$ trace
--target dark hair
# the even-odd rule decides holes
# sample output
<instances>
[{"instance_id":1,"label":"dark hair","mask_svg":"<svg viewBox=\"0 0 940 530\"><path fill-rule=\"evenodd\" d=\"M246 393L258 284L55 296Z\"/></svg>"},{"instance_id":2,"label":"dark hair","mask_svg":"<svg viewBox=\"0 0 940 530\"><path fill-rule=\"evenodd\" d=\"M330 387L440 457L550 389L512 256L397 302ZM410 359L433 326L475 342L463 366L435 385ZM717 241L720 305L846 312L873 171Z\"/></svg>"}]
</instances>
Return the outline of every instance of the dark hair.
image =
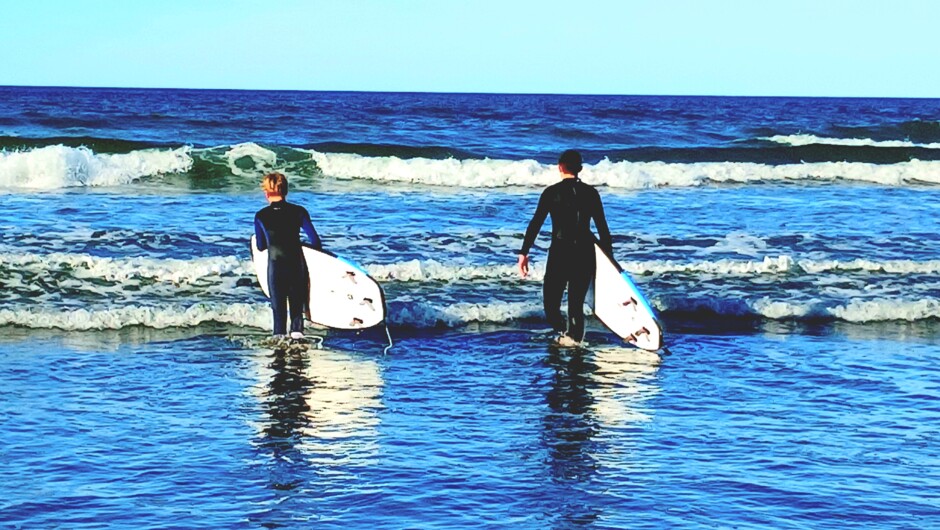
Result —
<instances>
[{"instance_id":1,"label":"dark hair","mask_svg":"<svg viewBox=\"0 0 940 530\"><path fill-rule=\"evenodd\" d=\"M558 164L564 167L564 168L569 174L578 175L582 169L582 158L580 153L575 150L566 150L559 156Z\"/></svg>"}]
</instances>

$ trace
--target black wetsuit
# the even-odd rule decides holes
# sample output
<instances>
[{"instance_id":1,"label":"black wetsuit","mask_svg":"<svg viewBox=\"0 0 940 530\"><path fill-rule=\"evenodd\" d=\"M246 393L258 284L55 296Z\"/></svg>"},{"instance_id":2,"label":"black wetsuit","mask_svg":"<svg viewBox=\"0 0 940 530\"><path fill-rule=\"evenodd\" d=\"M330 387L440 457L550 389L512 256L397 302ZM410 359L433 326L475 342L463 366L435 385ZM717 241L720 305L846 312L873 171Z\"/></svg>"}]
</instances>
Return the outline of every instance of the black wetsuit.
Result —
<instances>
[{"instance_id":1,"label":"black wetsuit","mask_svg":"<svg viewBox=\"0 0 940 530\"><path fill-rule=\"evenodd\" d=\"M290 327L291 332L301 332L303 328L303 318L308 290L306 265L303 257L299 233L302 228L315 248L321 248L321 242L313 226L306 208L282 200L272 203L258 212L254 219L257 250L268 250L268 285L273 314L273 334L284 336L287 332L287 307L289 302L291 322Z\"/></svg>"},{"instance_id":2,"label":"black wetsuit","mask_svg":"<svg viewBox=\"0 0 940 530\"><path fill-rule=\"evenodd\" d=\"M528 226L520 253L527 256L548 214L552 217L552 239L547 262L543 286L543 299L546 318L556 331L565 332L576 341L583 341L584 329L583 305L595 271L594 236L591 231L590 224L593 218L601 248L612 255L611 239L600 196L594 188L576 178L567 178L543 190L536 212ZM560 309L562 298L566 285L568 289L568 319L567 326Z\"/></svg>"}]
</instances>

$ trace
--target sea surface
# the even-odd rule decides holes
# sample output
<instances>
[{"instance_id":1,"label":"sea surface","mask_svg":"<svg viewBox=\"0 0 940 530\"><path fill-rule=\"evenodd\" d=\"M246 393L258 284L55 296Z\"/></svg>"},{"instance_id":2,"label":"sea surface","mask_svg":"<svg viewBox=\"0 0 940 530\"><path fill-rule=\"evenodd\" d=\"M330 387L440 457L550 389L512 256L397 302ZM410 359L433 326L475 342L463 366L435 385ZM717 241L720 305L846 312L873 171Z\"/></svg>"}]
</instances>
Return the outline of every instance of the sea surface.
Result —
<instances>
[{"instance_id":1,"label":"sea surface","mask_svg":"<svg viewBox=\"0 0 940 530\"><path fill-rule=\"evenodd\" d=\"M738 528L940 528L940 100L356 93L0 87L0 514L2 528ZM653 353L623 345L590 316L586 351L559 350L548 343L540 309L548 222L532 253L534 274L522 281L515 271L516 254L542 188L558 180L556 157L568 147L581 150L587 163L581 178L601 191L617 257L656 308L665 327L667 349ZM266 345L272 316L248 262L253 213L265 205L259 178L276 169L290 178L289 200L306 206L327 248L363 266L385 289L393 347L385 353L385 329L359 333L312 330L325 338L321 349L285 352Z\"/></svg>"}]
</instances>

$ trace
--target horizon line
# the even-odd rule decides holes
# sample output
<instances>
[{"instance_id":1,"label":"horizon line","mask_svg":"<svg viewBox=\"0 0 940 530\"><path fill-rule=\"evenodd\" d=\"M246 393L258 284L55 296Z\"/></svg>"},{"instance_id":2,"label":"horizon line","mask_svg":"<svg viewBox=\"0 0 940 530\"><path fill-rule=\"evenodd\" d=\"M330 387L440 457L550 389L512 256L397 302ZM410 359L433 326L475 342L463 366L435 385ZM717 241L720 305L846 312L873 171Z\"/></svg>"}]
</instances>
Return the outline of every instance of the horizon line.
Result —
<instances>
[{"instance_id":1,"label":"horizon line","mask_svg":"<svg viewBox=\"0 0 940 530\"><path fill-rule=\"evenodd\" d=\"M613 97L668 97L679 98L683 97L702 98L745 98L844 99L940 99L940 97L914 96L881 96L783 95L715 94L681 94L675 93L645 94L639 93L627 94L592 92L509 92L461 91L400 90L317 89L287 89L241 88L210 88L176 87L118 86L90 85L14 85L0 84L0 89L15 88L63 89L92 90L155 90L178 91L217 91L240 92L296 92L329 93L379 94L440 95L527 96Z\"/></svg>"}]
</instances>

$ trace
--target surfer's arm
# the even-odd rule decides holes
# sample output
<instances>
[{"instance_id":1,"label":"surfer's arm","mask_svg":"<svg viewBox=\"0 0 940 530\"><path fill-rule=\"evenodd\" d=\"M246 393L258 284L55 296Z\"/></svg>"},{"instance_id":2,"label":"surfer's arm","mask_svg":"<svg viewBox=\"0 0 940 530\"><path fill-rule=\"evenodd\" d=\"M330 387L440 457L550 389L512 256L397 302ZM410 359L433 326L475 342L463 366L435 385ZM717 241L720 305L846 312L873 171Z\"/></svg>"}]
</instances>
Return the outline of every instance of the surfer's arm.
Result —
<instances>
[{"instance_id":1,"label":"surfer's arm","mask_svg":"<svg viewBox=\"0 0 940 530\"><path fill-rule=\"evenodd\" d=\"M254 222L255 234L255 242L257 250L262 251L267 250L267 237L266 232L263 225L256 214Z\"/></svg>"},{"instance_id":2,"label":"surfer's arm","mask_svg":"<svg viewBox=\"0 0 940 530\"><path fill-rule=\"evenodd\" d=\"M545 192L542 192L537 209L527 228L524 238L523 245L519 253L522 256L527 256L536 239L549 212L548 203Z\"/></svg>"},{"instance_id":3,"label":"surfer's arm","mask_svg":"<svg viewBox=\"0 0 940 530\"><path fill-rule=\"evenodd\" d=\"M599 194L597 194L596 209L593 216L594 223L598 233L599 246L613 259L612 239L606 219L604 209Z\"/></svg>"},{"instance_id":4,"label":"surfer's arm","mask_svg":"<svg viewBox=\"0 0 940 530\"><path fill-rule=\"evenodd\" d=\"M322 242L315 229L309 216L309 213L304 210L302 217L302 222L301 226L314 248L322 249Z\"/></svg>"}]
</instances>

